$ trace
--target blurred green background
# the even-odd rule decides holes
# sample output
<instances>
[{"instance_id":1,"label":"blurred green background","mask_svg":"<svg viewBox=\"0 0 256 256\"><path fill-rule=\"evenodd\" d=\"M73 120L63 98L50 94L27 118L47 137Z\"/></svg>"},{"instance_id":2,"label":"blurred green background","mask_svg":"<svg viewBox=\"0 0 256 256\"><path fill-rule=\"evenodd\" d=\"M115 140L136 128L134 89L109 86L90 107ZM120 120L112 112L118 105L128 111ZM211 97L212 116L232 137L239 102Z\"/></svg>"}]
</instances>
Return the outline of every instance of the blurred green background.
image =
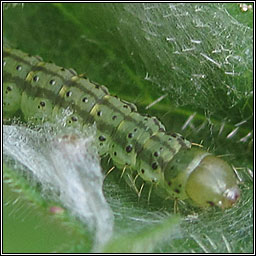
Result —
<instances>
[{"instance_id":1,"label":"blurred green background","mask_svg":"<svg viewBox=\"0 0 256 256\"><path fill-rule=\"evenodd\" d=\"M252 238L252 179L249 174L253 167L253 86L252 60L253 38L253 10L243 12L237 3L216 4L211 3L193 4L169 4L87 3L81 4L59 3L28 3L13 7L5 6L3 21L4 42L31 54L41 56L46 61L52 61L60 66L73 68L79 73L86 73L91 80L106 85L111 93L119 97L137 104L140 112L157 116L165 125L168 130L178 131L195 143L203 143L204 147L217 154L226 155L225 159L237 167L243 180L242 184L243 196L239 206L227 212L205 212L187 209L193 214L194 212L200 216L194 220L183 213L179 231L174 237L160 246L156 242L153 252L251 252L253 243ZM91 235L86 231L81 231L67 215L64 221L49 214L49 204L42 199L35 202L33 195L35 188L24 187L20 177L15 175L15 168L8 166L7 176L11 176L14 186L21 187L16 194L10 191L10 187L4 189L4 252L51 252L55 251L74 252L89 252L93 244ZM146 193L138 204L137 196L123 182L118 183L114 172L105 182L104 191L115 215L115 236L121 237L126 233L132 233L135 228L143 230L154 223L155 214L172 212L172 206L153 199L150 207L146 202ZM147 110L146 106L166 94L162 101ZM139 216L147 219L148 224L133 220ZM110 166L102 162L103 169L107 170ZM27 199L18 204L12 203L23 198ZM127 240L127 246L135 241ZM194 118L185 126L187 119ZM149 231L149 238L154 233ZM208 233L209 227L213 231Z\"/></svg>"}]
</instances>

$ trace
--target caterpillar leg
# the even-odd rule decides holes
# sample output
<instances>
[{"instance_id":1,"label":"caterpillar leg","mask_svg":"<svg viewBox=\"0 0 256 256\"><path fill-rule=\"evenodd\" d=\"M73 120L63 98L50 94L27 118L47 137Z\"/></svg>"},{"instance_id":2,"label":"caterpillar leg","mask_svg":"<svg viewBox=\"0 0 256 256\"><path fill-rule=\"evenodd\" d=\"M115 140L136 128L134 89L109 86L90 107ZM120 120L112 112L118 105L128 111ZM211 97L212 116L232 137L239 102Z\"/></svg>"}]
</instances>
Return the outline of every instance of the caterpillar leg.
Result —
<instances>
[{"instance_id":1,"label":"caterpillar leg","mask_svg":"<svg viewBox=\"0 0 256 256\"><path fill-rule=\"evenodd\" d=\"M191 145L197 146L201 148L203 148L203 145L197 143L193 143L192 141Z\"/></svg>"},{"instance_id":2,"label":"caterpillar leg","mask_svg":"<svg viewBox=\"0 0 256 256\"><path fill-rule=\"evenodd\" d=\"M142 183L142 184L139 191L138 196L138 200L140 198L142 191L144 187L145 183Z\"/></svg>"},{"instance_id":3,"label":"caterpillar leg","mask_svg":"<svg viewBox=\"0 0 256 256\"><path fill-rule=\"evenodd\" d=\"M151 184L148 194L148 196L147 201L149 205L152 189L154 184Z\"/></svg>"},{"instance_id":4,"label":"caterpillar leg","mask_svg":"<svg viewBox=\"0 0 256 256\"><path fill-rule=\"evenodd\" d=\"M109 157L107 162L109 165L111 161L111 157Z\"/></svg>"},{"instance_id":5,"label":"caterpillar leg","mask_svg":"<svg viewBox=\"0 0 256 256\"><path fill-rule=\"evenodd\" d=\"M131 174L127 174L126 176L129 180L127 183L133 188L137 195L139 194L139 191L137 187L136 188L135 180L137 179L133 179L130 175Z\"/></svg>"},{"instance_id":6,"label":"caterpillar leg","mask_svg":"<svg viewBox=\"0 0 256 256\"><path fill-rule=\"evenodd\" d=\"M178 198L175 198L174 203L174 214L177 214L179 210L178 207Z\"/></svg>"},{"instance_id":7,"label":"caterpillar leg","mask_svg":"<svg viewBox=\"0 0 256 256\"><path fill-rule=\"evenodd\" d=\"M135 184L137 179L139 176L139 174L137 174L134 179L134 184Z\"/></svg>"},{"instance_id":8,"label":"caterpillar leg","mask_svg":"<svg viewBox=\"0 0 256 256\"><path fill-rule=\"evenodd\" d=\"M142 183L140 189L138 190L136 186L136 182L136 181L139 176L139 174L137 174L132 181L132 183L134 186L135 187L136 187L136 192L138 197L138 201L139 200L143 189L145 184L144 182Z\"/></svg>"},{"instance_id":9,"label":"caterpillar leg","mask_svg":"<svg viewBox=\"0 0 256 256\"><path fill-rule=\"evenodd\" d=\"M105 175L104 179L117 167L113 166L107 171L107 173Z\"/></svg>"},{"instance_id":10,"label":"caterpillar leg","mask_svg":"<svg viewBox=\"0 0 256 256\"><path fill-rule=\"evenodd\" d=\"M123 169L121 174L120 179L121 180L124 174L127 167L127 165L125 165Z\"/></svg>"}]
</instances>

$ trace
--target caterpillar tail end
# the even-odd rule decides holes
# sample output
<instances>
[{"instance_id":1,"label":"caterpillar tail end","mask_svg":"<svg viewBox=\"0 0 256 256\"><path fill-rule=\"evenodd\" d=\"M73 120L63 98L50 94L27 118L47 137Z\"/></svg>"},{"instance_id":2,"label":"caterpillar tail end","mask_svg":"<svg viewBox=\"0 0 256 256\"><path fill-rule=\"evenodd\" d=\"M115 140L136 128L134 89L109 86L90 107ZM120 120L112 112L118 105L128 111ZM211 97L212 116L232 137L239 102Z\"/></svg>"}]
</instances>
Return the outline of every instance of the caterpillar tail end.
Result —
<instances>
[{"instance_id":1,"label":"caterpillar tail end","mask_svg":"<svg viewBox=\"0 0 256 256\"><path fill-rule=\"evenodd\" d=\"M237 179L235 174L231 167L223 160L219 158L212 155L208 155L202 159L198 166L193 170L188 179L186 186L186 192L189 198L193 201L198 205L202 207L217 206L223 209L230 208L237 202L240 197L240 191L237 184Z\"/></svg>"}]
</instances>

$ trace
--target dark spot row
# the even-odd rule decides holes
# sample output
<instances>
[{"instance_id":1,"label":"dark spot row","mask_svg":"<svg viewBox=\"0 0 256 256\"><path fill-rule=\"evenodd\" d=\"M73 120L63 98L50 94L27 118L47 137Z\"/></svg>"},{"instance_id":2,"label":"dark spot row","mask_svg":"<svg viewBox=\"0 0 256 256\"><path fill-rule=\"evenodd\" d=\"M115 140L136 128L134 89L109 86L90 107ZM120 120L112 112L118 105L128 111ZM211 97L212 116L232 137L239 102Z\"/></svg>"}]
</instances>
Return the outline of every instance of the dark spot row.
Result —
<instances>
[{"instance_id":1,"label":"dark spot row","mask_svg":"<svg viewBox=\"0 0 256 256\"><path fill-rule=\"evenodd\" d=\"M84 103L88 103L89 100L88 99L85 95L82 99L83 104ZM66 97L71 97L72 95L72 91L68 91L67 93L66 91ZM52 81L52 80L51 79L51 81Z\"/></svg>"},{"instance_id":2,"label":"dark spot row","mask_svg":"<svg viewBox=\"0 0 256 256\"><path fill-rule=\"evenodd\" d=\"M176 188L175 190L174 188L174 192L178 193L179 194L180 193L180 189ZM171 181L167 181L169 182L167 183L170 188L172 186L172 182ZM182 186L182 184L179 184L178 187L181 188Z\"/></svg>"}]
</instances>

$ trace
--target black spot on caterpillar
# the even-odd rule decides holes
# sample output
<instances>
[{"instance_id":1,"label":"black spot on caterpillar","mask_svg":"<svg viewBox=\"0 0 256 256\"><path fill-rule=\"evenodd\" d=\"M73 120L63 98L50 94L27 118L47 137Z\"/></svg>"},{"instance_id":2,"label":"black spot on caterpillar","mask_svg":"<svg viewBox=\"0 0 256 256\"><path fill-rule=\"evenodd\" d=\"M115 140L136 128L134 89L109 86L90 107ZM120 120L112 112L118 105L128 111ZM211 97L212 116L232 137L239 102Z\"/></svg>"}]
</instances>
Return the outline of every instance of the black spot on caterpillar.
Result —
<instances>
[{"instance_id":1,"label":"black spot on caterpillar","mask_svg":"<svg viewBox=\"0 0 256 256\"><path fill-rule=\"evenodd\" d=\"M192 147L191 143L178 134L166 134L164 125L155 117L144 116L139 114L135 105L110 95L106 87L90 82L86 77L78 76L74 71L57 66L52 63L45 63L40 58L31 56L18 50L3 48L3 107L3 112L6 118L14 116L17 111L21 111L24 118L28 122L32 117L34 121L54 121L59 113L64 109L69 108L73 110L67 121L69 125L81 125L95 122L97 127L98 151L101 156L109 154L116 166L138 173L145 182L153 183L162 190L164 197L183 200L188 199L196 205L203 207L216 205L222 208L231 207L237 200L240 194L235 174L229 165L224 161L203 150L196 147Z\"/></svg>"}]
</instances>

